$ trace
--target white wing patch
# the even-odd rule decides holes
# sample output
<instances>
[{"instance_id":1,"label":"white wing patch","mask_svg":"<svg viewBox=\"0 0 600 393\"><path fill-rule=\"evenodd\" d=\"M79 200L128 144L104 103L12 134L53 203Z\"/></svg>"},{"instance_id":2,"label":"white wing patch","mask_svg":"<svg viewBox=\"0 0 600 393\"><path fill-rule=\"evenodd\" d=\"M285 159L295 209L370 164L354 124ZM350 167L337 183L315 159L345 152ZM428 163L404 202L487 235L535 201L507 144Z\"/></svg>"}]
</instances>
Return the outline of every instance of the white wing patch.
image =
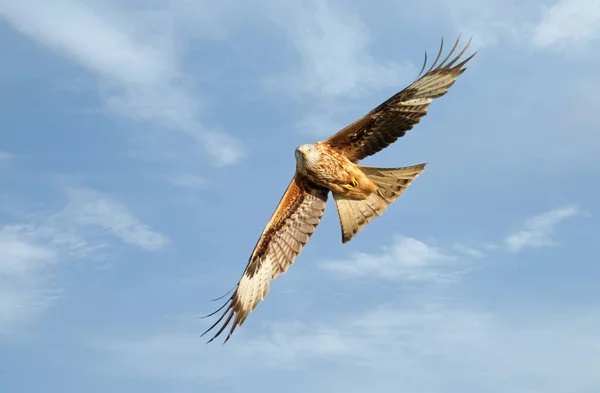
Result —
<instances>
[{"instance_id":1,"label":"white wing patch","mask_svg":"<svg viewBox=\"0 0 600 393\"><path fill-rule=\"evenodd\" d=\"M270 282L275 276L273 266L271 259L267 256L262 264L260 269L251 277L247 274L244 274L241 279L237 291L237 299L240 307L245 310L252 310L257 306L259 302L265 299L269 291L270 286Z\"/></svg>"}]
</instances>

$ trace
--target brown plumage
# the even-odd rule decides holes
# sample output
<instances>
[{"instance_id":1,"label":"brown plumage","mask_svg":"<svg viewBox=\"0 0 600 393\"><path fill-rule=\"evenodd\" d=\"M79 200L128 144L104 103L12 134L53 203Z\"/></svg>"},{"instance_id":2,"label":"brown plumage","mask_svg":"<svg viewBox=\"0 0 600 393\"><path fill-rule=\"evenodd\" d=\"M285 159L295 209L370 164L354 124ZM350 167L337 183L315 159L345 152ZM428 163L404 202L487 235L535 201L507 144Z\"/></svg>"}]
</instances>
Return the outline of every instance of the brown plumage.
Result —
<instances>
[{"instance_id":1,"label":"brown plumage","mask_svg":"<svg viewBox=\"0 0 600 393\"><path fill-rule=\"evenodd\" d=\"M225 343L234 331L267 295L271 280L288 269L314 232L324 213L329 191L333 194L340 221L343 243L348 242L368 223L384 212L425 168L425 164L401 168L375 168L355 165L361 160L380 151L401 137L425 116L429 104L436 98L444 95L459 75L466 71L464 66L476 53L456 64L469 46L470 40L457 56L448 61L458 46L460 36L444 60L438 64L443 48L443 39L437 58L427 72L406 88L393 96L361 118L343 129L325 141L299 146L296 150L296 173L260 237L250 257L246 268L233 293L226 303L208 317L224 309L220 317L203 335L222 324L209 342L221 334L231 323ZM426 56L420 75L425 68L427 60Z\"/></svg>"}]
</instances>

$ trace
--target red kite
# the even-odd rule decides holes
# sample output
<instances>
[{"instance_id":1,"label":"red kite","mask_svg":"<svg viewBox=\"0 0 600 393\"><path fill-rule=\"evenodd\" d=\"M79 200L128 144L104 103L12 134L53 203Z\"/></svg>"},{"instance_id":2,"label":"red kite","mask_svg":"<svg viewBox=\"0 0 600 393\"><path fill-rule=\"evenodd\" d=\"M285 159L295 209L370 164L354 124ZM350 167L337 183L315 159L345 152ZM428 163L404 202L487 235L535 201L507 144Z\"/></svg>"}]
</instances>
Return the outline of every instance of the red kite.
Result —
<instances>
[{"instance_id":1,"label":"red kite","mask_svg":"<svg viewBox=\"0 0 600 393\"><path fill-rule=\"evenodd\" d=\"M329 192L333 195L341 225L343 243L348 242L369 222L384 212L425 168L425 164L398 168L379 168L356 165L359 161L384 149L414 127L427 112L428 105L436 98L445 95L448 89L465 70L464 66L476 53L456 64L470 44L470 40L457 56L446 63L458 46L460 35L450 52L443 61L437 64L443 50L443 39L436 59L428 71L409 86L387 100L364 116L326 140L311 144L300 145L295 151L296 163L296 173L260 237L250 257L246 268L234 292L225 304L208 317L226 308L221 316L203 335L213 329L225 318L221 327L209 342L221 334L233 319L226 342L234 331L267 295L271 280L287 270L315 230L324 213ZM420 75L427 65L427 53Z\"/></svg>"}]
</instances>

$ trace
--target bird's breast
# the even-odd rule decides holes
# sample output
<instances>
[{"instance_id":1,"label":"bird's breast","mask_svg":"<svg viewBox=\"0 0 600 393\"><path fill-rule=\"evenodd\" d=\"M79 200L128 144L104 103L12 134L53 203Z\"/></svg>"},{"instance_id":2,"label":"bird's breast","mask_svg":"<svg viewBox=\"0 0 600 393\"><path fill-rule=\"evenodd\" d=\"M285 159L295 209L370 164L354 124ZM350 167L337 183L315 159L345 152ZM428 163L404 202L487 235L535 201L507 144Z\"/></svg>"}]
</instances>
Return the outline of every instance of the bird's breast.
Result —
<instances>
[{"instance_id":1,"label":"bird's breast","mask_svg":"<svg viewBox=\"0 0 600 393\"><path fill-rule=\"evenodd\" d=\"M329 186L329 185L347 177L348 170L347 166L352 164L343 154L332 149L321 147L318 159L312 161L306 160L300 164L299 169L302 173L310 178L315 183L325 186Z\"/></svg>"}]
</instances>

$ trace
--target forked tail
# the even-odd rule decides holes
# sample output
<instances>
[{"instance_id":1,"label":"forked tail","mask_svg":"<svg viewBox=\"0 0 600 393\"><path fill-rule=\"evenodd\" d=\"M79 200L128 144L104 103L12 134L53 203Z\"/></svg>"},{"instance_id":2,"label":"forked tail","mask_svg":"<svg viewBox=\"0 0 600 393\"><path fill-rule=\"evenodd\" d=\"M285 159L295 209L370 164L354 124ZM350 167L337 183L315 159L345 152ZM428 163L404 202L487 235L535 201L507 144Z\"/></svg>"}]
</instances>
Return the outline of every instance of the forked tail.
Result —
<instances>
[{"instance_id":1,"label":"forked tail","mask_svg":"<svg viewBox=\"0 0 600 393\"><path fill-rule=\"evenodd\" d=\"M382 214L391 203L401 196L404 191L411 183L425 168L426 164L422 164L413 166L400 168L381 168L358 166L379 189L371 194L364 200L359 200L351 199L341 194L333 193L336 206L338 211L342 232L342 242L345 243L352 239L362 228L376 217Z\"/></svg>"}]
</instances>

